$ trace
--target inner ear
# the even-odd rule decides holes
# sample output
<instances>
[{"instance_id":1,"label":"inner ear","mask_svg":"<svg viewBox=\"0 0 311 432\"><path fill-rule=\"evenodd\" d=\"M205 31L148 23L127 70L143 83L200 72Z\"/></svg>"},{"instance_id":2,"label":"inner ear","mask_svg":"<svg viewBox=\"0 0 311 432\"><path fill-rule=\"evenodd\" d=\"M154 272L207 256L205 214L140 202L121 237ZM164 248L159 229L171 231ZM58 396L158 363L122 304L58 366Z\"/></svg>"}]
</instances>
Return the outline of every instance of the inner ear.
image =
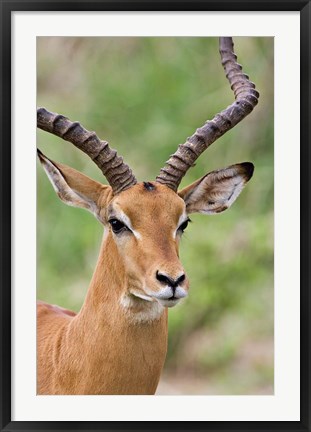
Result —
<instances>
[{"instance_id":1,"label":"inner ear","mask_svg":"<svg viewBox=\"0 0 311 432\"><path fill-rule=\"evenodd\" d=\"M207 214L215 214L223 211L230 207L239 195L247 182L249 181L253 174L254 168L253 164L249 162L243 162L245 163L236 164L223 169L217 170L209 173L192 184L178 192L179 196L184 199L186 206L187 213L193 213L197 212Z\"/></svg>"},{"instance_id":2,"label":"inner ear","mask_svg":"<svg viewBox=\"0 0 311 432\"><path fill-rule=\"evenodd\" d=\"M76 170L68 166L51 160L45 156L42 152L38 151L38 156L41 163L55 191L61 200L68 205L83 208L88 210L94 214L99 219L100 209L112 194L111 188L93 180Z\"/></svg>"}]
</instances>

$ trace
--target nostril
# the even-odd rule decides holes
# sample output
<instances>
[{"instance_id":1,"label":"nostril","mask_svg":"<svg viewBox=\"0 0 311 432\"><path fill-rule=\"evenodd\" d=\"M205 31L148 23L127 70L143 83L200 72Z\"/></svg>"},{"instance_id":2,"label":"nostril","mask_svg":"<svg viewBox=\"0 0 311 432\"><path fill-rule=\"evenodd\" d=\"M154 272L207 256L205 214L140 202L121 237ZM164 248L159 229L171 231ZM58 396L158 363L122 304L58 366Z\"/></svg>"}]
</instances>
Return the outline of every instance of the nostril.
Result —
<instances>
[{"instance_id":1,"label":"nostril","mask_svg":"<svg viewBox=\"0 0 311 432\"><path fill-rule=\"evenodd\" d=\"M163 283L171 285L171 281L170 278L169 278L165 275L161 273L160 274L157 270L156 275L157 280Z\"/></svg>"},{"instance_id":2,"label":"nostril","mask_svg":"<svg viewBox=\"0 0 311 432\"><path fill-rule=\"evenodd\" d=\"M181 283L185 280L185 274L183 274L176 279L174 279L158 271L156 273L156 277L159 282L160 280L160 282L168 285L173 288L175 288Z\"/></svg>"},{"instance_id":3,"label":"nostril","mask_svg":"<svg viewBox=\"0 0 311 432\"><path fill-rule=\"evenodd\" d=\"M185 280L186 277L184 273L183 275L182 275L177 279L176 284L177 285L181 283Z\"/></svg>"}]
</instances>

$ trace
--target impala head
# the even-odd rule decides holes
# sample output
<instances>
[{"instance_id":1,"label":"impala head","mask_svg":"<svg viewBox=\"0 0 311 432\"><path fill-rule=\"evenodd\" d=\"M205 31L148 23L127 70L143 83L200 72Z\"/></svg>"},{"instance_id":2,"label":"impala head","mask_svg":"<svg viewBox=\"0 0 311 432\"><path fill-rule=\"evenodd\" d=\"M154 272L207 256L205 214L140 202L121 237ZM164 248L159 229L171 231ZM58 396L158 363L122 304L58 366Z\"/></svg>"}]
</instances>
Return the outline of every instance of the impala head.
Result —
<instances>
[{"instance_id":1,"label":"impala head","mask_svg":"<svg viewBox=\"0 0 311 432\"><path fill-rule=\"evenodd\" d=\"M248 162L238 164L209 173L182 190L178 190L179 183L188 169L208 146L245 117L257 103L258 94L253 85L241 71L241 67L236 62L231 38L221 38L221 54L223 63L235 94L236 101L229 107L194 133L171 157L154 181L138 183L131 170L115 152L109 148L108 143L99 139L94 132L88 132L78 122L73 123L63 116L51 113L42 108L38 110L38 126L71 142L90 156L106 176L110 186L103 185L67 166L50 160L38 150L39 158L59 197L67 204L88 209L106 228L105 244L113 250L121 266L127 281L124 294L149 302L157 302L166 307L174 306L181 299L187 296L189 285L187 276L179 258L179 243L192 213L217 214L229 208L253 174L253 165Z\"/></svg>"}]
</instances>

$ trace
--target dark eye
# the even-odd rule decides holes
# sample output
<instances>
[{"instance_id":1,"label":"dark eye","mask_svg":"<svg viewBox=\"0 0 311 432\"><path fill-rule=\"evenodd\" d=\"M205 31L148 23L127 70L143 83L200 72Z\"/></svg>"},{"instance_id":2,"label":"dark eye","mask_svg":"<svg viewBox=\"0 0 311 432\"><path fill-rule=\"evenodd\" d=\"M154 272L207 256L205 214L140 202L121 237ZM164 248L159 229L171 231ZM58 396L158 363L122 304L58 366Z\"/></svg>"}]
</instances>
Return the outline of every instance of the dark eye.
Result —
<instances>
[{"instance_id":1,"label":"dark eye","mask_svg":"<svg viewBox=\"0 0 311 432\"><path fill-rule=\"evenodd\" d=\"M111 226L114 233L120 233L121 231L128 230L128 228L120 221L116 219L110 219L109 222Z\"/></svg>"},{"instance_id":2,"label":"dark eye","mask_svg":"<svg viewBox=\"0 0 311 432\"><path fill-rule=\"evenodd\" d=\"M182 234L187 227L189 222L191 222L190 219L188 219L180 225L178 229L178 231L182 232Z\"/></svg>"}]
</instances>

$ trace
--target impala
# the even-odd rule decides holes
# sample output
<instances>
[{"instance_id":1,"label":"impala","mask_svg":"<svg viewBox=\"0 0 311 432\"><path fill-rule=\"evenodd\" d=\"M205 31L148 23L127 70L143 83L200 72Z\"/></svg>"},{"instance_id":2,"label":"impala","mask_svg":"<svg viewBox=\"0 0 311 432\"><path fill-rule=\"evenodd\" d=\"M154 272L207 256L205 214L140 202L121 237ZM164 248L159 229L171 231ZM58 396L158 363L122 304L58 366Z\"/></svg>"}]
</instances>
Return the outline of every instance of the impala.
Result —
<instances>
[{"instance_id":1,"label":"impala","mask_svg":"<svg viewBox=\"0 0 311 432\"><path fill-rule=\"evenodd\" d=\"M77 313L42 302L38 302L37 361L38 394L155 394L167 352L167 320L168 308L174 306L188 295L189 282L179 258L179 243L191 213L218 214L232 205L253 173L253 165L248 162L233 165L207 174L182 190L177 190L181 180L187 171L206 148L250 113L257 104L259 95L236 61L231 38L220 38L221 61L236 99L232 104L201 127L171 156L154 181L137 182L131 170L108 144L98 138L95 132L89 132L77 122L72 122L64 116L52 113L43 108L37 110L37 126L70 142L83 151L97 164L110 185L104 185L67 166L49 159L38 150L38 157L59 198L67 204L90 210L105 228L98 261L81 310Z\"/></svg>"}]
</instances>

